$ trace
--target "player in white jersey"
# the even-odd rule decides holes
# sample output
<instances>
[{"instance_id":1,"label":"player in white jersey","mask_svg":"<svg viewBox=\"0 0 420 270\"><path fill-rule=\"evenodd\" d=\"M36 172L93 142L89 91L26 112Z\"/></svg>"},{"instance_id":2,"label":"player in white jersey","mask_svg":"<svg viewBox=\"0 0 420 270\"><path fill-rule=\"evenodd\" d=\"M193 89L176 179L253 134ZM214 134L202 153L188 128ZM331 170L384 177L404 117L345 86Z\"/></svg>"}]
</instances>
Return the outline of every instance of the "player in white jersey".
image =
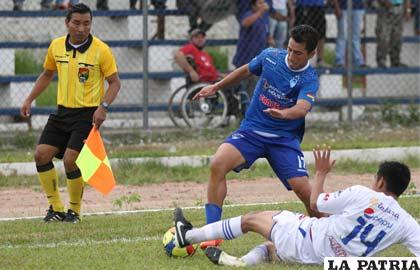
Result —
<instances>
[{"instance_id":1,"label":"player in white jersey","mask_svg":"<svg viewBox=\"0 0 420 270\"><path fill-rule=\"evenodd\" d=\"M176 245L181 247L191 244L214 239L234 239L250 231L259 233L269 241L258 246L241 258L231 256L217 247L207 247L206 252L207 257L216 264L225 265L248 266L278 258L284 261L315 264L322 264L324 257L353 256L371 256L395 243L400 243L404 245L416 256L420 256L420 227L413 217L400 207L396 200L406 189L410 181L410 169L405 165L398 162L385 162L380 165L371 188L357 185L344 190L331 193L324 193L323 188L326 177L336 161L330 161L330 149L325 147L321 150L318 146L314 151L316 173L311 195L311 208L328 214L330 217L318 218L312 218L287 211L267 211L256 213L252 213L220 221L195 229L184 217L181 209L177 208L174 215L176 231Z\"/></svg>"}]
</instances>

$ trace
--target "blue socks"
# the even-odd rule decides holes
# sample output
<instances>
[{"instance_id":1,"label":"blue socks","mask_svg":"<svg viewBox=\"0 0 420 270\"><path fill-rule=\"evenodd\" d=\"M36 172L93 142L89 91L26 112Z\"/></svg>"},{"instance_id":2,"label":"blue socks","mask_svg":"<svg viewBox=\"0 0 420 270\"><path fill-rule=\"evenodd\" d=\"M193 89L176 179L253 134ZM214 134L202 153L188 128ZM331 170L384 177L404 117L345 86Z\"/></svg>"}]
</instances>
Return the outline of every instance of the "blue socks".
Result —
<instances>
[{"instance_id":1,"label":"blue socks","mask_svg":"<svg viewBox=\"0 0 420 270\"><path fill-rule=\"evenodd\" d=\"M221 219L222 214L222 210L218 205L214 204L209 203L205 204L206 220L206 224L214 223L214 222L222 220Z\"/></svg>"}]
</instances>

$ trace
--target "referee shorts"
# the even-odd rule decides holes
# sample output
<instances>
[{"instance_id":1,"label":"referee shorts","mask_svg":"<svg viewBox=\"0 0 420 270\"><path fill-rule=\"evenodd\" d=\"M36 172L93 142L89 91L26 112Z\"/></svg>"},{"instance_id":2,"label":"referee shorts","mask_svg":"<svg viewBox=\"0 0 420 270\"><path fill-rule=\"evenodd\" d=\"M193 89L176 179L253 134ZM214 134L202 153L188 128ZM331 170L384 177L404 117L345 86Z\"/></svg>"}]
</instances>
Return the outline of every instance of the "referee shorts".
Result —
<instances>
[{"instance_id":1,"label":"referee shorts","mask_svg":"<svg viewBox=\"0 0 420 270\"><path fill-rule=\"evenodd\" d=\"M49 118L40 137L38 144L47 144L58 148L59 152L56 156L56 158L62 159L66 148L69 148L80 152L84 144L84 141L88 136L93 124L93 115L97 107L73 108L67 108L62 106L58 106L57 112L50 114Z\"/></svg>"}]
</instances>

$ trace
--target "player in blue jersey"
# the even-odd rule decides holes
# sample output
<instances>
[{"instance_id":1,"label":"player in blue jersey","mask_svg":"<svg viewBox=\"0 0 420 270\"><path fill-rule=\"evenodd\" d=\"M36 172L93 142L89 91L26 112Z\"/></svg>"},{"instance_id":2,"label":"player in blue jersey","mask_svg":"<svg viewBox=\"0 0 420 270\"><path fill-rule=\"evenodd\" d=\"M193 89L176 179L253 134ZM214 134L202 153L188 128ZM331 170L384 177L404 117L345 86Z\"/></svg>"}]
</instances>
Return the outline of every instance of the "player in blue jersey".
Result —
<instances>
[{"instance_id":1,"label":"player in blue jersey","mask_svg":"<svg viewBox=\"0 0 420 270\"><path fill-rule=\"evenodd\" d=\"M266 49L248 63L237 69L218 82L203 88L194 98L207 97L228 86L233 85L253 74L260 77L256 86L250 105L240 126L218 149L211 163L211 173L208 185L208 202L205 206L207 224L212 223L221 219L223 202L227 193L226 174L232 170L237 172L252 165L257 158L266 158L274 171L285 187L289 190L293 190L303 202L310 216L319 216L318 212L311 210L309 203L311 188L300 144L304 135L305 117L313 105L319 85L318 77L314 69L310 66L309 61L315 54L319 36L315 29L307 25L301 25L292 29L287 51L273 48Z\"/></svg>"}]
</instances>

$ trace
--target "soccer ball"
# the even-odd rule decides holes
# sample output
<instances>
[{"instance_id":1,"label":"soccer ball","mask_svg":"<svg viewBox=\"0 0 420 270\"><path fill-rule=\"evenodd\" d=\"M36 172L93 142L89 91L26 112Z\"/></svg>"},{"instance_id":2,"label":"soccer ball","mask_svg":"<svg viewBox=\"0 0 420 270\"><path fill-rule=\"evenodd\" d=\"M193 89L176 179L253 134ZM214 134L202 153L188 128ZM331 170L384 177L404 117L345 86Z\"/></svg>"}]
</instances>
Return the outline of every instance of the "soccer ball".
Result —
<instances>
[{"instance_id":1,"label":"soccer ball","mask_svg":"<svg viewBox=\"0 0 420 270\"><path fill-rule=\"evenodd\" d=\"M176 247L174 242L176 237L175 232L175 227L172 227L164 234L162 242L166 253L169 257L186 257L194 255L196 251L197 250L198 244L192 245L182 248Z\"/></svg>"}]
</instances>

